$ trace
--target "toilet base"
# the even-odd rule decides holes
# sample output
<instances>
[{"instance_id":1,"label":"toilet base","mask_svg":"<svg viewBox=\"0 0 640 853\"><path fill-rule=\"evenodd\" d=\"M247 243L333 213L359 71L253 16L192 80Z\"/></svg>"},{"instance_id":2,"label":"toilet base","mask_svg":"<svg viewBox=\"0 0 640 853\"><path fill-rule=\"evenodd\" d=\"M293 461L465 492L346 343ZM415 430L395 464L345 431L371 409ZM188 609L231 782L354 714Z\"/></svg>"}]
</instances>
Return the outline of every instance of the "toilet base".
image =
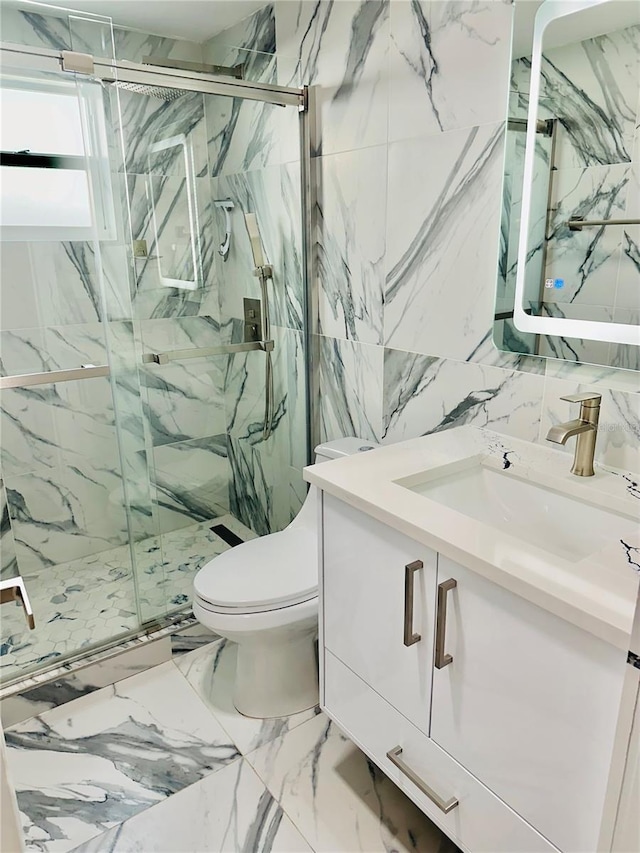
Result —
<instances>
[{"instance_id":1,"label":"toilet base","mask_svg":"<svg viewBox=\"0 0 640 853\"><path fill-rule=\"evenodd\" d=\"M265 644L265 638L257 635L255 643L252 638L244 637L238 646L236 675L233 699L236 709L245 716L262 719L289 716L315 707L319 703L318 669L316 646L317 629L315 625L307 632L294 631L286 632L275 640L272 636Z\"/></svg>"}]
</instances>

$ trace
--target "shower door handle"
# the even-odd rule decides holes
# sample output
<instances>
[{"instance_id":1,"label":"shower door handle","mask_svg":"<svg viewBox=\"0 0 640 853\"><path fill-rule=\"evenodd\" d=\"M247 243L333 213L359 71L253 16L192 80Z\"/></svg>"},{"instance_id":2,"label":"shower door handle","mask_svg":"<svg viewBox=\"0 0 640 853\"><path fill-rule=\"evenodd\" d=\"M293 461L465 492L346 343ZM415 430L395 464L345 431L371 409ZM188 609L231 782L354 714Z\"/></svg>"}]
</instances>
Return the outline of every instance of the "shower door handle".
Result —
<instances>
[{"instance_id":1,"label":"shower door handle","mask_svg":"<svg viewBox=\"0 0 640 853\"><path fill-rule=\"evenodd\" d=\"M35 627L35 621L33 612L24 581L21 576L17 576L0 581L0 604L3 604L15 601L20 601L22 605L27 623L32 631Z\"/></svg>"}]
</instances>

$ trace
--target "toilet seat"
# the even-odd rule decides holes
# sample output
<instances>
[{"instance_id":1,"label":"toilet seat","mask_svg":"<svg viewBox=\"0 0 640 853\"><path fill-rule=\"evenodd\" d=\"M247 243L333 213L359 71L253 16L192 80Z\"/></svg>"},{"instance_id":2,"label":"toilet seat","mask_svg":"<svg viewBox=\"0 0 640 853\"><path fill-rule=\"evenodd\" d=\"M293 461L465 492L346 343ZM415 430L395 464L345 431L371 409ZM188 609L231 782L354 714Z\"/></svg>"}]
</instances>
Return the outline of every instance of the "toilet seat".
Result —
<instances>
[{"instance_id":1,"label":"toilet seat","mask_svg":"<svg viewBox=\"0 0 640 853\"><path fill-rule=\"evenodd\" d=\"M245 542L216 557L206 564L197 574L194 581L194 592L199 604L208 611L229 614L256 613L289 607L315 598L318 593L317 541L315 531L301 526Z\"/></svg>"}]
</instances>

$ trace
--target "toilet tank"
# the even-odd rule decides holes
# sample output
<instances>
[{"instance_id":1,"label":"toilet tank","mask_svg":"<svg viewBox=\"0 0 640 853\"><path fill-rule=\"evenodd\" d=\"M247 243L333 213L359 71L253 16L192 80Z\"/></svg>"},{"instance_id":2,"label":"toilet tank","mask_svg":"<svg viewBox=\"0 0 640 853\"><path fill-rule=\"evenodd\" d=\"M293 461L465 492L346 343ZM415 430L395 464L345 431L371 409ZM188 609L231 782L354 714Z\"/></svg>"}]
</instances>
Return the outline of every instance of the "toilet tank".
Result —
<instances>
[{"instance_id":1,"label":"toilet tank","mask_svg":"<svg viewBox=\"0 0 640 853\"><path fill-rule=\"evenodd\" d=\"M348 437L335 440L320 444L315 449L315 464L325 461L355 454L361 452L365 452L374 449L380 445L353 437Z\"/></svg>"},{"instance_id":2,"label":"toilet tank","mask_svg":"<svg viewBox=\"0 0 640 853\"><path fill-rule=\"evenodd\" d=\"M315 464L372 450L380 446L373 442L353 437L347 437L323 443L315 447ZM305 500L297 516L290 524L289 528L303 527L312 528L317 528L317 491L315 487L310 486Z\"/></svg>"}]
</instances>

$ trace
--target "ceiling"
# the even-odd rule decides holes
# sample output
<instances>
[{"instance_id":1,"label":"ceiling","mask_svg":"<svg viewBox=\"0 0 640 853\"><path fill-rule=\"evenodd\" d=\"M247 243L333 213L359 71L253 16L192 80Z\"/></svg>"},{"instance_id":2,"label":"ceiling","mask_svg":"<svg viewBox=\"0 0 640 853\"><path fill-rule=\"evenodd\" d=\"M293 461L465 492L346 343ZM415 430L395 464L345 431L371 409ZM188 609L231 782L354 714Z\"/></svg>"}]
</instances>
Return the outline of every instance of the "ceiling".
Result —
<instances>
[{"instance_id":1,"label":"ceiling","mask_svg":"<svg viewBox=\"0 0 640 853\"><path fill-rule=\"evenodd\" d=\"M170 37L187 39L201 44L219 32L237 23L265 5L269 0L48 0L48 4L63 7L67 10L82 11L111 17L116 25Z\"/></svg>"}]
</instances>

